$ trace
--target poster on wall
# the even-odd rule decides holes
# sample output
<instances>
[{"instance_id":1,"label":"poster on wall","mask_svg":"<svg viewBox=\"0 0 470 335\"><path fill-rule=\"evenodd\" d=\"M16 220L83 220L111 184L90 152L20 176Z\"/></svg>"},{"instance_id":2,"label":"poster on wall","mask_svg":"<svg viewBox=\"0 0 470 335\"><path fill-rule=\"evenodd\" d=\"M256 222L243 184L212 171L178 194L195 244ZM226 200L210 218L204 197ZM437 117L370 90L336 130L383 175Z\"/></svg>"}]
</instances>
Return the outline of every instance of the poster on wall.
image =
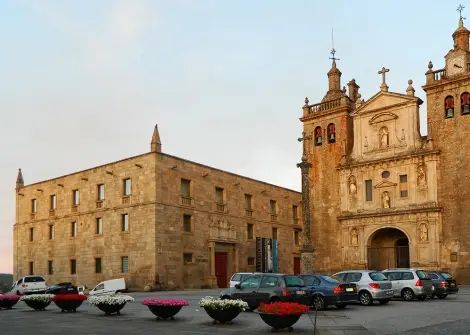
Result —
<instances>
[{"instance_id":1,"label":"poster on wall","mask_svg":"<svg viewBox=\"0 0 470 335\"><path fill-rule=\"evenodd\" d=\"M277 241L269 238L264 238L256 237L256 272L267 272L273 273L278 272L278 245Z\"/></svg>"}]
</instances>

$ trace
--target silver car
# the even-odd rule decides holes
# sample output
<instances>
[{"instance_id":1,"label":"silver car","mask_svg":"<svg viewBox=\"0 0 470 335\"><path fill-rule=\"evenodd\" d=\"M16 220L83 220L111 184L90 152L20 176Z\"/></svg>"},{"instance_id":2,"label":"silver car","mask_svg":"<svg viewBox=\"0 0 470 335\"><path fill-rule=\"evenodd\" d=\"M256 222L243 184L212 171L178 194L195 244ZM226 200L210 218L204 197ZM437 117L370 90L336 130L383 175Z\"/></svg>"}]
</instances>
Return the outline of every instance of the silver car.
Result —
<instances>
[{"instance_id":1,"label":"silver car","mask_svg":"<svg viewBox=\"0 0 470 335\"><path fill-rule=\"evenodd\" d=\"M357 286L359 301L361 305L372 305L374 301L379 301L380 304L387 304L393 297L394 293L391 283L383 273L377 271L367 270L350 270L344 271L332 275L339 280L348 283L355 283Z\"/></svg>"},{"instance_id":2,"label":"silver car","mask_svg":"<svg viewBox=\"0 0 470 335\"><path fill-rule=\"evenodd\" d=\"M432 296L434 287L433 286L432 281L425 271L418 269L389 269L382 271L391 282L395 297L400 297L407 302L415 299L421 300L425 300L427 296Z\"/></svg>"}]
</instances>

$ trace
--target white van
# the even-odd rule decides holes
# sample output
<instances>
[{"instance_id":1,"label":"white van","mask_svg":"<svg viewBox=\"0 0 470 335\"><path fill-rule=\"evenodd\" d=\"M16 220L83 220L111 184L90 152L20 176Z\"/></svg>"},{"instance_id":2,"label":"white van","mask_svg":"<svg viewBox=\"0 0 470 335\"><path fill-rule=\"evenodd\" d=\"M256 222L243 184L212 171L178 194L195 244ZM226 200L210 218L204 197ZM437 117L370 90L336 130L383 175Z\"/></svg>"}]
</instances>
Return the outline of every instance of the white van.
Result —
<instances>
[{"instance_id":1,"label":"white van","mask_svg":"<svg viewBox=\"0 0 470 335\"><path fill-rule=\"evenodd\" d=\"M100 295L113 294L125 291L126 290L126 286L124 278L121 278L117 279L108 280L101 282L94 288L90 291L89 290L89 295Z\"/></svg>"},{"instance_id":2,"label":"white van","mask_svg":"<svg viewBox=\"0 0 470 335\"><path fill-rule=\"evenodd\" d=\"M12 293L20 295L27 294L41 293L45 293L47 288L45 280L42 276L36 276L26 276L21 278L14 283L10 291Z\"/></svg>"}]
</instances>

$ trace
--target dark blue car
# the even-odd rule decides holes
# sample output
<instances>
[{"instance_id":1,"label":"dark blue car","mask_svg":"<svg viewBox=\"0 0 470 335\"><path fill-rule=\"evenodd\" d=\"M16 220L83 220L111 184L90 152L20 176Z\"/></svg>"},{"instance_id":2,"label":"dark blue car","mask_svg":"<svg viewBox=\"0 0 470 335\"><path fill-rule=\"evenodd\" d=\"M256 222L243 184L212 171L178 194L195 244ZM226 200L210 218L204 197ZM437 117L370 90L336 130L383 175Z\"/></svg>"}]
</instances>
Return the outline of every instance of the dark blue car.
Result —
<instances>
[{"instance_id":1,"label":"dark blue car","mask_svg":"<svg viewBox=\"0 0 470 335\"><path fill-rule=\"evenodd\" d=\"M356 284L340 282L335 279L325 275L300 275L304 282L306 287L309 289L311 297L311 306L318 310L321 310L331 305L333 305L340 309L344 308L347 304L358 303L358 293Z\"/></svg>"}]
</instances>

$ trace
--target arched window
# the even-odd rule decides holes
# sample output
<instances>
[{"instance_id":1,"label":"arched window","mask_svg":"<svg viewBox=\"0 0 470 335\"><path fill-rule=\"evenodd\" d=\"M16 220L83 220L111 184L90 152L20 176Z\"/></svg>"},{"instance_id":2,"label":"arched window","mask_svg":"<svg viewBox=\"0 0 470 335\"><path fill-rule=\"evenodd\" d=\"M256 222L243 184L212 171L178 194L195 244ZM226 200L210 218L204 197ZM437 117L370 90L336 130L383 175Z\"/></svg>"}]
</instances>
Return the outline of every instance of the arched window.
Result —
<instances>
[{"instance_id":1,"label":"arched window","mask_svg":"<svg viewBox=\"0 0 470 335\"><path fill-rule=\"evenodd\" d=\"M470 114L470 93L466 92L463 92L461 96L461 113L462 115L466 114Z\"/></svg>"},{"instance_id":2,"label":"arched window","mask_svg":"<svg viewBox=\"0 0 470 335\"><path fill-rule=\"evenodd\" d=\"M447 96L445 99L444 103L445 107L445 118L453 118L454 116L454 98L451 96Z\"/></svg>"},{"instance_id":3,"label":"arched window","mask_svg":"<svg viewBox=\"0 0 470 335\"><path fill-rule=\"evenodd\" d=\"M322 128L319 126L315 128L314 135L314 142L316 146L318 146L322 145Z\"/></svg>"},{"instance_id":4,"label":"arched window","mask_svg":"<svg viewBox=\"0 0 470 335\"><path fill-rule=\"evenodd\" d=\"M335 124L332 123L328 125L327 132L328 143L335 143L336 139Z\"/></svg>"}]
</instances>

